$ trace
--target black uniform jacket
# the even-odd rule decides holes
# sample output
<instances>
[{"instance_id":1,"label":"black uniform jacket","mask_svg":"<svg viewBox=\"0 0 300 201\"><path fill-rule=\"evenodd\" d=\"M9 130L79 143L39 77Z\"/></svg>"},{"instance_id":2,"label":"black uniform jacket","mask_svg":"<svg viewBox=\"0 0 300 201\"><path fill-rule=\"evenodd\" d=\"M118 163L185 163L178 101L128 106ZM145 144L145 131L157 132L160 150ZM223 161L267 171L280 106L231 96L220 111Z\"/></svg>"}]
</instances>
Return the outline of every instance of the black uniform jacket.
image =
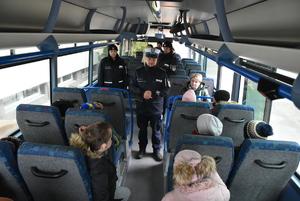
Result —
<instances>
[{"instance_id":1,"label":"black uniform jacket","mask_svg":"<svg viewBox=\"0 0 300 201\"><path fill-rule=\"evenodd\" d=\"M126 89L128 85L128 81L127 68L125 63L124 60L117 55L115 60L114 60L109 56L102 59L100 65L98 69L98 86L101 87L110 87L117 88Z\"/></svg>"},{"instance_id":2,"label":"black uniform jacket","mask_svg":"<svg viewBox=\"0 0 300 201\"><path fill-rule=\"evenodd\" d=\"M166 72L162 69L156 66L154 67L149 67L146 65L137 69L131 83L130 88L131 93L139 96L136 100L137 104L136 108L136 112L141 114L148 115L161 115L163 111L164 99L167 95L170 89L170 83L167 76ZM143 96L145 91L150 90L152 93L152 99L144 99Z\"/></svg>"},{"instance_id":3,"label":"black uniform jacket","mask_svg":"<svg viewBox=\"0 0 300 201\"><path fill-rule=\"evenodd\" d=\"M175 54L171 53L162 53L159 55L158 62L158 66L164 69L166 72L168 76L173 75L175 75L175 72L176 68L174 68L178 63L178 59L176 58ZM173 66L174 66L173 69L172 66Z\"/></svg>"}]
</instances>

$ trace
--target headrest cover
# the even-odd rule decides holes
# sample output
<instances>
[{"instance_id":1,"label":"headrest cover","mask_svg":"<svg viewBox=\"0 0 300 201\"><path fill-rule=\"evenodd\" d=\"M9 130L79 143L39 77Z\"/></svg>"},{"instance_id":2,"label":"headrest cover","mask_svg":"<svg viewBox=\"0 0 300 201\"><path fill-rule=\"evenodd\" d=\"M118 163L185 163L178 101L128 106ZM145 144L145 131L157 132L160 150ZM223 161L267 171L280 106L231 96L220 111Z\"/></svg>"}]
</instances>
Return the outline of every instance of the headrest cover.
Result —
<instances>
[{"instance_id":1,"label":"headrest cover","mask_svg":"<svg viewBox=\"0 0 300 201\"><path fill-rule=\"evenodd\" d=\"M108 51L113 50L119 51L118 50L118 49L116 45L113 44L108 46Z\"/></svg>"},{"instance_id":2,"label":"headrest cover","mask_svg":"<svg viewBox=\"0 0 300 201\"><path fill-rule=\"evenodd\" d=\"M272 127L268 124L267 124L263 121L256 120L252 120L248 122L247 122L244 127L244 134L245 138L260 139L267 139L268 136L273 135L273 131Z\"/></svg>"},{"instance_id":3,"label":"headrest cover","mask_svg":"<svg viewBox=\"0 0 300 201\"><path fill-rule=\"evenodd\" d=\"M196 102L196 96L194 90L190 90L192 89L188 90L183 94L182 101L189 101Z\"/></svg>"},{"instance_id":4,"label":"headrest cover","mask_svg":"<svg viewBox=\"0 0 300 201\"><path fill-rule=\"evenodd\" d=\"M158 56L160 52L160 50L155 48L145 48L145 51L144 49L146 56L147 57L154 58L158 58Z\"/></svg>"},{"instance_id":5,"label":"headrest cover","mask_svg":"<svg viewBox=\"0 0 300 201\"><path fill-rule=\"evenodd\" d=\"M217 136L220 136L222 132L223 128L223 124L222 123L216 116L209 114L203 114L199 116L198 115L197 122L197 128L199 133L202 134Z\"/></svg>"},{"instance_id":6,"label":"headrest cover","mask_svg":"<svg viewBox=\"0 0 300 201\"><path fill-rule=\"evenodd\" d=\"M219 90L215 92L214 97L214 98L217 103L221 101L228 101L230 97L230 95L228 91L224 90Z\"/></svg>"}]
</instances>

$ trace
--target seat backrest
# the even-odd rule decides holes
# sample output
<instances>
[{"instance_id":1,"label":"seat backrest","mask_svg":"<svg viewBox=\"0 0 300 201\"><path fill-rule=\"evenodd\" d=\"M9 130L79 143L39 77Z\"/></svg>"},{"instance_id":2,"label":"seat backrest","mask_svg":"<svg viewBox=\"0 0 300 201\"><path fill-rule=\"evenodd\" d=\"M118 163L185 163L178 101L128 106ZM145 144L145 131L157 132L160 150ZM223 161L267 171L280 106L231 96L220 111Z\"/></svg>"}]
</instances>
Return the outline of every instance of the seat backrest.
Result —
<instances>
[{"instance_id":1,"label":"seat backrest","mask_svg":"<svg viewBox=\"0 0 300 201\"><path fill-rule=\"evenodd\" d=\"M167 143L167 148L168 152L174 152L176 146L179 138L182 134L185 134L192 133L193 130L197 130L197 128L196 124L198 116L205 113L210 113L210 104L207 102L197 102L179 101L175 101L172 110L170 118L169 123L166 124L170 126L168 126L165 138Z\"/></svg>"},{"instance_id":2,"label":"seat backrest","mask_svg":"<svg viewBox=\"0 0 300 201\"><path fill-rule=\"evenodd\" d=\"M121 91L114 90L110 89L109 90L93 89L91 92L91 100L94 101L100 101L104 106L104 110L108 112L110 123L116 131L117 133L123 137L123 139L126 139L129 133L128 129L129 127L127 119L125 113L124 97Z\"/></svg>"},{"instance_id":3,"label":"seat backrest","mask_svg":"<svg viewBox=\"0 0 300 201\"><path fill-rule=\"evenodd\" d=\"M235 161L227 183L229 189L231 194L230 196L232 201L237 201L241 200L246 201L276 201L280 193L295 172L299 164L300 148L297 142L281 141L277 141L258 139L247 139L243 144Z\"/></svg>"},{"instance_id":4,"label":"seat backrest","mask_svg":"<svg viewBox=\"0 0 300 201\"><path fill-rule=\"evenodd\" d=\"M76 200L87 201L92 201L91 184L88 171L85 163L84 156L81 150L72 146L50 145L24 142L20 147L18 151L18 162L20 171L27 185L35 200L51 201L56 200L72 201Z\"/></svg>"},{"instance_id":5,"label":"seat backrest","mask_svg":"<svg viewBox=\"0 0 300 201\"><path fill-rule=\"evenodd\" d=\"M66 133L69 140L70 138L72 133L78 133L78 126L87 126L94 123L99 122L105 122L110 123L107 111L103 110L93 110L87 109L73 108L69 108L66 113L65 121L65 125Z\"/></svg>"},{"instance_id":6,"label":"seat backrest","mask_svg":"<svg viewBox=\"0 0 300 201\"><path fill-rule=\"evenodd\" d=\"M143 63L139 60L137 61L133 60L128 63L128 68L138 68L143 66Z\"/></svg>"},{"instance_id":7,"label":"seat backrest","mask_svg":"<svg viewBox=\"0 0 300 201\"><path fill-rule=\"evenodd\" d=\"M254 109L253 107L249 105L229 104L218 104L215 114L223 124L223 130L221 135L233 138L234 144L234 146L240 146L244 140L244 126L248 121L253 120L254 116Z\"/></svg>"},{"instance_id":8,"label":"seat backrest","mask_svg":"<svg viewBox=\"0 0 300 201\"><path fill-rule=\"evenodd\" d=\"M177 75L182 75L186 76L186 71L183 69L178 69L174 72L176 76Z\"/></svg>"},{"instance_id":9,"label":"seat backrest","mask_svg":"<svg viewBox=\"0 0 300 201\"><path fill-rule=\"evenodd\" d=\"M214 93L214 79L212 78L203 77L202 79L202 83L203 82L205 83L205 87L208 91L210 96L213 97Z\"/></svg>"},{"instance_id":10,"label":"seat backrest","mask_svg":"<svg viewBox=\"0 0 300 201\"><path fill-rule=\"evenodd\" d=\"M171 86L170 89L168 96L168 97L172 96L176 96L181 94L180 93L186 84L190 79L189 76L179 75L171 75L169 78Z\"/></svg>"},{"instance_id":11,"label":"seat backrest","mask_svg":"<svg viewBox=\"0 0 300 201\"><path fill-rule=\"evenodd\" d=\"M207 155L213 157L216 161L217 171L224 183L226 183L228 177L231 170L233 164L234 154L234 148L232 139L227 137L217 136L206 136L187 134L185 134L180 136L174 153L174 157L175 157L177 153L183 150L187 149L196 151L202 155L202 156ZM172 189L172 182L168 182L168 189ZM174 158L169 163L173 165ZM172 179L172 175L167 177ZM172 171L169 173L172 174Z\"/></svg>"},{"instance_id":12,"label":"seat backrest","mask_svg":"<svg viewBox=\"0 0 300 201\"><path fill-rule=\"evenodd\" d=\"M0 193L0 197L5 197L13 199L11 200L22 201L28 201L33 200L33 198L29 191L25 182L19 170L16 158L15 158L8 142L4 141L0 141L0 158L1 156L0 165L0 184L1 188Z\"/></svg>"},{"instance_id":13,"label":"seat backrest","mask_svg":"<svg viewBox=\"0 0 300 201\"><path fill-rule=\"evenodd\" d=\"M202 75L203 78L207 77L206 76L206 72L205 71L197 70L192 70L192 68L189 72L188 76L189 76L194 73L198 73Z\"/></svg>"},{"instance_id":14,"label":"seat backrest","mask_svg":"<svg viewBox=\"0 0 300 201\"><path fill-rule=\"evenodd\" d=\"M200 64L192 64L194 63L190 64L191 63L187 64L185 69L188 76L189 74L190 76L190 70L196 70L201 71L202 69Z\"/></svg>"},{"instance_id":15,"label":"seat backrest","mask_svg":"<svg viewBox=\"0 0 300 201\"><path fill-rule=\"evenodd\" d=\"M58 108L53 106L36 105L26 104L21 104L17 106L16 113L16 120L24 138L28 142L32 142L48 144L67 145L68 143L67 137L65 131L63 122Z\"/></svg>"},{"instance_id":16,"label":"seat backrest","mask_svg":"<svg viewBox=\"0 0 300 201\"><path fill-rule=\"evenodd\" d=\"M72 101L77 100L79 105L81 105L87 101L86 95L84 89L79 88L75 88L59 87L55 87L53 90L53 102L54 102L60 99L68 100L72 102Z\"/></svg>"}]
</instances>

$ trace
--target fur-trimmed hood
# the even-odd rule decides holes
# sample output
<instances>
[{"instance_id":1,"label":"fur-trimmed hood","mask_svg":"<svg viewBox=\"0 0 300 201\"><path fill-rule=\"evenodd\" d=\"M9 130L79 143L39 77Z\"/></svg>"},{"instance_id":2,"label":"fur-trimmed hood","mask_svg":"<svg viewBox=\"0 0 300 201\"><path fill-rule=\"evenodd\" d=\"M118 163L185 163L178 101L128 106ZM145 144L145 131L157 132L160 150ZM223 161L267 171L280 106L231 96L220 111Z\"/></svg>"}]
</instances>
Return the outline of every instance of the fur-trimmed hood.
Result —
<instances>
[{"instance_id":1,"label":"fur-trimmed hood","mask_svg":"<svg viewBox=\"0 0 300 201\"><path fill-rule=\"evenodd\" d=\"M195 183L189 186L182 186L178 185L177 187L175 184L174 188L177 188L180 193L188 195L186 194L188 194L203 190L211 188L215 185L214 183L211 179L207 178L205 179L204 179L200 182Z\"/></svg>"},{"instance_id":2,"label":"fur-trimmed hood","mask_svg":"<svg viewBox=\"0 0 300 201\"><path fill-rule=\"evenodd\" d=\"M70 145L81 149L83 151L84 155L88 156L92 158L100 158L104 155L103 154L99 154L95 152L91 151L90 147L83 141L80 135L81 134L76 133L72 133L71 136L70 141Z\"/></svg>"}]
</instances>

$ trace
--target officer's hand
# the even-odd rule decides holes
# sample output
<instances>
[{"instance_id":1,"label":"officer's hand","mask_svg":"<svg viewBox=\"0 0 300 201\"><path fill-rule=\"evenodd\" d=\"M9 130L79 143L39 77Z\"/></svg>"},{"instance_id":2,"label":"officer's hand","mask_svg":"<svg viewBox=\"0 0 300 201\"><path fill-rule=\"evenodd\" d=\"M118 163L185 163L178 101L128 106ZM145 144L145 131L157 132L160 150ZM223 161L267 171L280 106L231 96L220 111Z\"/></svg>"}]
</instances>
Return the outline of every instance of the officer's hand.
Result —
<instances>
[{"instance_id":1,"label":"officer's hand","mask_svg":"<svg viewBox=\"0 0 300 201\"><path fill-rule=\"evenodd\" d=\"M152 92L148 90L144 92L144 94L143 98L146 99L151 99L152 97Z\"/></svg>"}]
</instances>

